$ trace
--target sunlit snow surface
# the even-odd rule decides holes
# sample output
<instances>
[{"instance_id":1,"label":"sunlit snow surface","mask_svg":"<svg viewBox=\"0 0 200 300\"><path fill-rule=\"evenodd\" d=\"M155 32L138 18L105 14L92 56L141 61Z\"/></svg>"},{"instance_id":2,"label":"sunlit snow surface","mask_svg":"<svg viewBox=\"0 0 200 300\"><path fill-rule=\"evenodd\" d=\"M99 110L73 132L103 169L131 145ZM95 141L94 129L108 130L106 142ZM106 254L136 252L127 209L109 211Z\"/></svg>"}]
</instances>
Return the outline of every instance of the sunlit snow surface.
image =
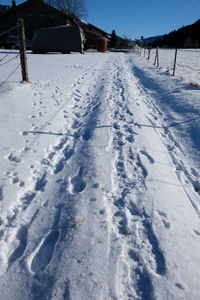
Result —
<instances>
[{"instance_id":1,"label":"sunlit snow surface","mask_svg":"<svg viewBox=\"0 0 200 300\"><path fill-rule=\"evenodd\" d=\"M176 61L175 76L176 76L182 80L189 84L194 85L196 84L200 86L200 49L178 49L177 54ZM175 60L175 49L164 49L160 48L158 50L159 64L159 68L160 66L162 72L167 72L172 75L173 73L174 64ZM156 49L152 49L150 53L150 61L153 65L155 61ZM147 60L148 58L148 50L142 50L141 56L146 58Z\"/></svg>"},{"instance_id":2,"label":"sunlit snow surface","mask_svg":"<svg viewBox=\"0 0 200 300\"><path fill-rule=\"evenodd\" d=\"M30 84L21 84L20 68L0 87L0 210L0 298L4 300L49 299L97 300L102 299L160 299L199 299L200 257L200 168L199 160L200 146L200 89L192 87L184 80L166 74L165 70L156 68L144 58L132 53L103 53L91 53L66 55L58 54L38 55L28 54L28 64ZM16 58L0 67L0 84L16 67L18 62ZM6 61L6 50L0 52L0 65ZM200 61L196 59L195 69Z\"/></svg>"}]
</instances>

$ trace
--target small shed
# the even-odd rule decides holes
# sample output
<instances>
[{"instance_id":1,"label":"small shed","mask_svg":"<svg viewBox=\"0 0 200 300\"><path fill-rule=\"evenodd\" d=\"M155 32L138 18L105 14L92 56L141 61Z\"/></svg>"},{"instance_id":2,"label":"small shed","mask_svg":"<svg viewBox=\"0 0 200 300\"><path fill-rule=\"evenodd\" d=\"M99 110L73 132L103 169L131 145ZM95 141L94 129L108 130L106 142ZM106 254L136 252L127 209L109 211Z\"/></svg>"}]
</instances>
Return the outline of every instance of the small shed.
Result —
<instances>
[{"instance_id":1,"label":"small shed","mask_svg":"<svg viewBox=\"0 0 200 300\"><path fill-rule=\"evenodd\" d=\"M69 25L67 26L59 26L47 28L43 28L36 30L32 40L31 46L31 50L35 53L60 52L65 53L75 52L78 52L83 53L84 49L84 35L82 30L79 26L73 25Z\"/></svg>"}]
</instances>

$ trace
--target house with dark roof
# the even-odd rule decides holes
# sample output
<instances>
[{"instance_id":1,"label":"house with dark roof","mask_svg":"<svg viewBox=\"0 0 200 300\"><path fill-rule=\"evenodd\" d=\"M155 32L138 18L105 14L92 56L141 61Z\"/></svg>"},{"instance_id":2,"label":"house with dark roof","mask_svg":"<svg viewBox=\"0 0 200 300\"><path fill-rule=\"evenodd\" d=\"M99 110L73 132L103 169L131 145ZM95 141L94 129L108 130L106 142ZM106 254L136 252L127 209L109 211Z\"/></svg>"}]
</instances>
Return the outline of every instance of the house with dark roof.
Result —
<instances>
[{"instance_id":1,"label":"house with dark roof","mask_svg":"<svg viewBox=\"0 0 200 300\"><path fill-rule=\"evenodd\" d=\"M17 6L15 1L12 1L12 7L0 15L0 35L8 31L12 28L15 27L19 18L24 18L26 37L29 39L31 39L36 29L41 28L52 27L62 25L72 24L74 20L67 15L61 11L56 9L45 3L41 0L29 0L18 5ZM13 29L9 34L13 35L17 35L17 30Z\"/></svg>"},{"instance_id":2,"label":"house with dark roof","mask_svg":"<svg viewBox=\"0 0 200 300\"><path fill-rule=\"evenodd\" d=\"M65 13L47 4L41 0L28 0L18 5L17 6L16 1L12 1L12 6L1 14L0 15L0 38L3 36L17 36L17 30L15 27L19 18L23 18L25 25L26 39L31 40L33 36L35 30L39 28L43 28L59 26L64 25L76 25L80 26L83 30L85 35L85 49L92 48L96 48L99 38L105 37L109 39L109 35L108 33L93 25L87 23L72 15L68 15Z\"/></svg>"},{"instance_id":3,"label":"house with dark roof","mask_svg":"<svg viewBox=\"0 0 200 300\"><path fill-rule=\"evenodd\" d=\"M0 14L2 14L7 11L10 7L11 6L5 5L1 5L0 3Z\"/></svg>"}]
</instances>

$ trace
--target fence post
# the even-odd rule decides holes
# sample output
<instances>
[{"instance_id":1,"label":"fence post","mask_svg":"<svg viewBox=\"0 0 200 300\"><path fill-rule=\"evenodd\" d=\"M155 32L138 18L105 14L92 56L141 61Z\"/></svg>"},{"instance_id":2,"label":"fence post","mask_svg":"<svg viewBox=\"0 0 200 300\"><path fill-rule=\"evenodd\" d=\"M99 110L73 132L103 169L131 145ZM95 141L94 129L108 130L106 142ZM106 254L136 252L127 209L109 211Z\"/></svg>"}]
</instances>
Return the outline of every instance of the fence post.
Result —
<instances>
[{"instance_id":1,"label":"fence post","mask_svg":"<svg viewBox=\"0 0 200 300\"><path fill-rule=\"evenodd\" d=\"M159 48L157 46L157 67L159 67Z\"/></svg>"},{"instance_id":2,"label":"fence post","mask_svg":"<svg viewBox=\"0 0 200 300\"><path fill-rule=\"evenodd\" d=\"M154 67L155 66L159 67L159 60L158 47L157 47L155 55L154 63Z\"/></svg>"},{"instance_id":3,"label":"fence post","mask_svg":"<svg viewBox=\"0 0 200 300\"><path fill-rule=\"evenodd\" d=\"M20 56L21 65L22 75L22 80L26 82L29 82L28 73L27 63L26 50L25 37L25 33L24 22L22 18L19 18L17 23L18 31L19 44Z\"/></svg>"},{"instance_id":4,"label":"fence post","mask_svg":"<svg viewBox=\"0 0 200 300\"><path fill-rule=\"evenodd\" d=\"M173 70L173 74L172 74L174 77L176 68L177 52L177 49L176 47L175 52L174 63Z\"/></svg>"},{"instance_id":5,"label":"fence post","mask_svg":"<svg viewBox=\"0 0 200 300\"><path fill-rule=\"evenodd\" d=\"M154 62L154 66L156 66L157 54L157 49L156 49Z\"/></svg>"},{"instance_id":6,"label":"fence post","mask_svg":"<svg viewBox=\"0 0 200 300\"><path fill-rule=\"evenodd\" d=\"M150 60L150 55L151 49L149 47L148 52L148 60Z\"/></svg>"}]
</instances>

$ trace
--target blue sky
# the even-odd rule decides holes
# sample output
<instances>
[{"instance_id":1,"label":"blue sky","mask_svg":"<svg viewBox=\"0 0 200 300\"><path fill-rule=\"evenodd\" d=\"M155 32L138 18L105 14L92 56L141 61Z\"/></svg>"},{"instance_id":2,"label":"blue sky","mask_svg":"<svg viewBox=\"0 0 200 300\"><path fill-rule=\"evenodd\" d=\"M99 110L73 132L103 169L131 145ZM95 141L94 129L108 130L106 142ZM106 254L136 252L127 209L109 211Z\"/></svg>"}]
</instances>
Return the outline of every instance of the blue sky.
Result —
<instances>
[{"instance_id":1,"label":"blue sky","mask_svg":"<svg viewBox=\"0 0 200 300\"><path fill-rule=\"evenodd\" d=\"M117 34L121 36L125 35L131 38L138 38L142 35L146 37L167 33L184 25L188 25L200 18L200 0L122 0L85 0L88 8L88 16L87 21L108 32L111 32L114 28ZM8 4L12 1L4 0L0 0L1 4ZM21 0L17 0L17 4L25 2Z\"/></svg>"}]
</instances>

